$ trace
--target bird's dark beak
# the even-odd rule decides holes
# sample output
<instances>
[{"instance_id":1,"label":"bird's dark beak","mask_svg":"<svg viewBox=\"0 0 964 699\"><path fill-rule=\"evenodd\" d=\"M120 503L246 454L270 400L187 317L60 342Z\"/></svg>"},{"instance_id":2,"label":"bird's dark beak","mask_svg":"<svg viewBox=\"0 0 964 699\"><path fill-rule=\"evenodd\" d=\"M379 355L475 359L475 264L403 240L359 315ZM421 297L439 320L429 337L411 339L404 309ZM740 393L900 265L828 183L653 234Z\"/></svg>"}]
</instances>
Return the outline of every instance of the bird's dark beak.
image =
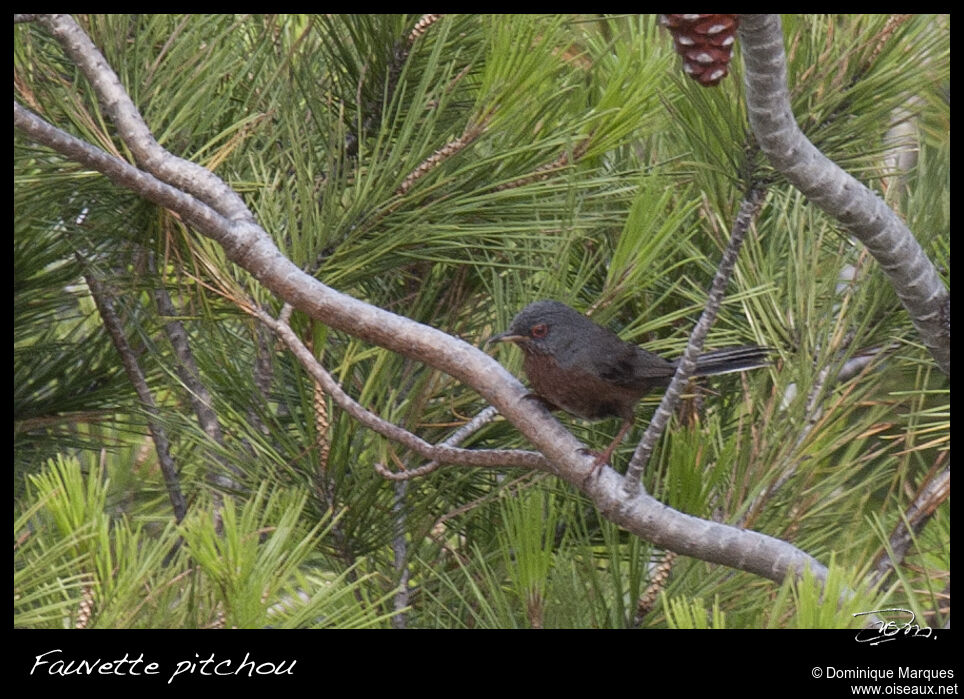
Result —
<instances>
[{"instance_id":1,"label":"bird's dark beak","mask_svg":"<svg viewBox=\"0 0 964 699\"><path fill-rule=\"evenodd\" d=\"M500 333L491 337L486 340L485 345L487 346L494 343L503 342L516 342L525 339L525 337L521 335L511 333L510 331L505 331L507 332Z\"/></svg>"}]
</instances>

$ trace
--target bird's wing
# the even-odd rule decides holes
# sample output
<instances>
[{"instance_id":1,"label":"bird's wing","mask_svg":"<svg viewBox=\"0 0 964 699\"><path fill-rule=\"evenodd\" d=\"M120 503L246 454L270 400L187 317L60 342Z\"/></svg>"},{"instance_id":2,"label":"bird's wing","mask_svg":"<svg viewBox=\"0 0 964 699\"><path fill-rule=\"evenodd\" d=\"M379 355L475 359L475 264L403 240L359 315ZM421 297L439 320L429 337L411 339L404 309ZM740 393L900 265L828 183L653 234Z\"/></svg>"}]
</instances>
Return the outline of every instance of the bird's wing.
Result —
<instances>
[{"instance_id":1,"label":"bird's wing","mask_svg":"<svg viewBox=\"0 0 964 699\"><path fill-rule=\"evenodd\" d=\"M647 390L652 386L666 380L673 375L675 368L672 363L657 355L629 343L623 343L617 351L605 356L597 356L596 367L601 377L617 385L640 390Z\"/></svg>"}]
</instances>

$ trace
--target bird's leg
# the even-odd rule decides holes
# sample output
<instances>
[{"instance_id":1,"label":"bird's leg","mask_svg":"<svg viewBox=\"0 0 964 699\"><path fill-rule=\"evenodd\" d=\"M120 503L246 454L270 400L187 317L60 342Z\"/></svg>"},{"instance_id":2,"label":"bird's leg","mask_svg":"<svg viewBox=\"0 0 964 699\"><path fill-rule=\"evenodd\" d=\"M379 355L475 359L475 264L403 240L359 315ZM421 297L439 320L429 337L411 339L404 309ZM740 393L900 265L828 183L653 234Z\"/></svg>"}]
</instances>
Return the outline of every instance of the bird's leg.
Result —
<instances>
[{"instance_id":1,"label":"bird's leg","mask_svg":"<svg viewBox=\"0 0 964 699\"><path fill-rule=\"evenodd\" d=\"M634 416L625 418L618 432L606 450L596 455L596 457L593 463L592 469L587 477L587 480L596 474L602 467L609 462L615 449L620 443L634 423Z\"/></svg>"}]
</instances>

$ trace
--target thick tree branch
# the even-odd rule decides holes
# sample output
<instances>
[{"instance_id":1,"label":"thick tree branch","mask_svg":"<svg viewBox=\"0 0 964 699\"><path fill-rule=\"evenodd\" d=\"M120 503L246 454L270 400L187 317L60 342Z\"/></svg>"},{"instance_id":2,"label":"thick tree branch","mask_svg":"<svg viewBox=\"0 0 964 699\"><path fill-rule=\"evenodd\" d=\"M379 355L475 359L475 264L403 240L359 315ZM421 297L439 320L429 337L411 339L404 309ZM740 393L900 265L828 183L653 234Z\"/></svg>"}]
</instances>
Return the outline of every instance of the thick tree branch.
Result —
<instances>
[{"instance_id":1,"label":"thick tree branch","mask_svg":"<svg viewBox=\"0 0 964 699\"><path fill-rule=\"evenodd\" d=\"M786 59L779 15L742 15L739 30L745 67L744 77L749 121L759 144L775 168L816 205L839 221L862 242L881 265L940 369L949 376L950 364L949 293L935 268L903 221L877 195L823 155L803 134L792 114L786 78Z\"/></svg>"},{"instance_id":2,"label":"thick tree branch","mask_svg":"<svg viewBox=\"0 0 964 699\"><path fill-rule=\"evenodd\" d=\"M14 102L14 125L38 141L79 162L103 173L116 183L180 215L197 229L223 245L230 259L245 268L269 288L297 308L335 328L432 365L474 387L528 436L550 434L555 447L548 450L562 457L578 453L584 447L543 409L527 399L528 391L496 361L470 345L447 334L334 291L298 268L279 251L268 234L255 223L232 223L204 204L124 162L48 124L28 110ZM265 313L261 319L284 338L282 325ZM429 458L445 461L440 452L429 454L423 449L433 447L423 441L416 450ZM588 456L571 460L573 464L590 463ZM506 463L502 465L523 465L537 467L535 463ZM566 451L559 443L568 442L572 449ZM380 427L391 430L394 426L386 422ZM300 340L291 332L291 336L300 346ZM472 465L495 465L489 462Z\"/></svg>"},{"instance_id":3,"label":"thick tree branch","mask_svg":"<svg viewBox=\"0 0 964 699\"><path fill-rule=\"evenodd\" d=\"M230 220L253 220L253 216L237 193L210 171L192 162L175 156L159 145L116 74L84 31L69 15L38 15L39 21L50 30L68 55L82 71L94 88L103 109L117 127L124 142L131 150L141 167L163 181L196 196Z\"/></svg>"},{"instance_id":4,"label":"thick tree branch","mask_svg":"<svg viewBox=\"0 0 964 699\"><path fill-rule=\"evenodd\" d=\"M292 264L248 212L239 210L224 192L226 185L214 175L198 176L197 165L177 158L148 159L153 167L162 161L164 182L59 130L14 102L14 125L29 137L74 160L99 171L118 184L179 215L197 231L222 245L227 258L252 274L261 284L291 305L335 329L425 363L474 388L520 430L544 456L511 450L481 452L430 445L412 434L394 435L401 443L429 459L480 466L511 465L549 471L584 491L608 519L664 549L740 569L778 581L809 567L819 579L825 579L826 569L818 561L787 543L762 534L704 520L672 510L644 493L629 497L622 491L623 477L607 467L587 483L586 478L593 468L593 457L585 452L584 446L543 408L528 398L528 391L494 359L455 337L335 291ZM63 28L70 18L55 21L62 42L71 42L73 52L98 54L82 58L87 71L93 73L92 84L109 113L123 103L119 118L131 119L129 99L115 94L119 81L91 43L75 39L75 31ZM377 430L392 433L396 427L352 404L306 349L313 376L334 398L337 391L352 416ZM118 128L121 139L142 141L138 147L152 146L135 124ZM265 314L260 318L284 338L286 329L295 342L288 344L297 355L300 341L290 330ZM185 191L180 191L165 182L183 182Z\"/></svg>"},{"instance_id":5,"label":"thick tree branch","mask_svg":"<svg viewBox=\"0 0 964 699\"><path fill-rule=\"evenodd\" d=\"M194 198L121 160L53 126L14 100L14 125L34 140L47 146L70 159L102 173L114 183L139 195L177 214L191 225L200 230L221 230L230 223L216 211Z\"/></svg>"}]
</instances>

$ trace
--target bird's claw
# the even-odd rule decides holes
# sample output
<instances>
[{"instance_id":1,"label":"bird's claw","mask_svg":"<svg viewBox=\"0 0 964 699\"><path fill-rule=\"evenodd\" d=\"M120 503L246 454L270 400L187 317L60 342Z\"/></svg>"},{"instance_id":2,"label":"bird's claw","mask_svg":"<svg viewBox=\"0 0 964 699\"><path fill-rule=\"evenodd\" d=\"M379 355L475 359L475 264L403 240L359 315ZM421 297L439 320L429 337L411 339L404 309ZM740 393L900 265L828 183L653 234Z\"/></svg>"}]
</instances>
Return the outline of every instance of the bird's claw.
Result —
<instances>
[{"instance_id":1,"label":"bird's claw","mask_svg":"<svg viewBox=\"0 0 964 699\"><path fill-rule=\"evenodd\" d=\"M609 455L605 452L599 452L584 447L577 450L583 454L593 456L595 457L590 471L583 480L584 485L597 476L602 469L602 467L606 465L609 460Z\"/></svg>"}]
</instances>

